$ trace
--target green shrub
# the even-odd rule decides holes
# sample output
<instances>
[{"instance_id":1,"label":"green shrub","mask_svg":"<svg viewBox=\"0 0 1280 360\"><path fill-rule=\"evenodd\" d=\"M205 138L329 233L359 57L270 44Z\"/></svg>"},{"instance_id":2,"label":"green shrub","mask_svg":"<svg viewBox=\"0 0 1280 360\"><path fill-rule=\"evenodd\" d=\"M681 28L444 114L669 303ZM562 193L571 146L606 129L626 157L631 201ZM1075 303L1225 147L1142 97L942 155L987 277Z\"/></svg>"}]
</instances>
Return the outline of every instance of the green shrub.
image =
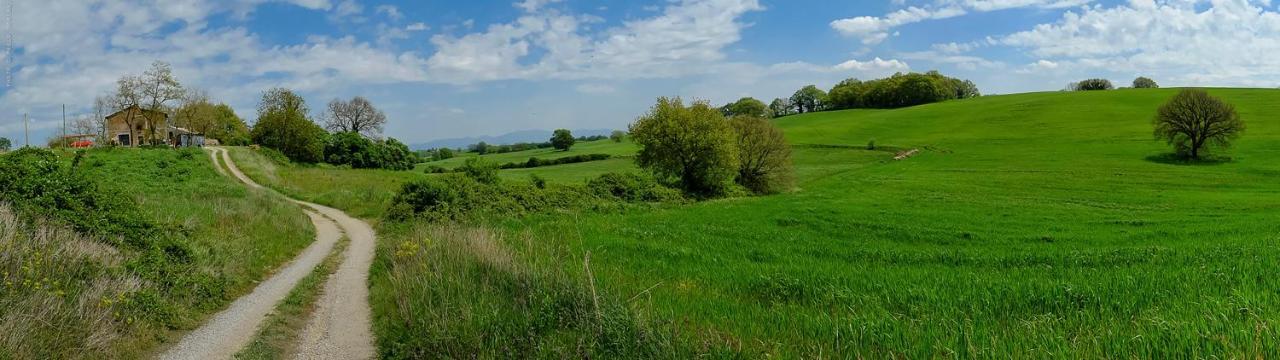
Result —
<instances>
[{"instance_id":1,"label":"green shrub","mask_svg":"<svg viewBox=\"0 0 1280 360\"><path fill-rule=\"evenodd\" d=\"M652 202L679 201L683 199L680 191L663 186L650 177L631 174L607 174L593 181L587 186L552 185L534 175L529 183L496 181L492 183L483 182L470 175L460 174L450 174L406 183L392 200L387 217L392 220L401 221L413 218L422 218L433 221L448 220L462 220L492 216L508 217L562 210L597 210L610 209L631 202Z\"/></svg>"},{"instance_id":2,"label":"green shrub","mask_svg":"<svg viewBox=\"0 0 1280 360\"><path fill-rule=\"evenodd\" d=\"M679 191L664 186L651 177L630 173L606 173L587 182L587 189L593 194L600 197L616 199L629 202L656 202L677 201L683 198Z\"/></svg>"},{"instance_id":3,"label":"green shrub","mask_svg":"<svg viewBox=\"0 0 1280 360\"><path fill-rule=\"evenodd\" d=\"M449 169L436 165L430 165L425 167L424 172L428 174L442 174L450 172Z\"/></svg>"},{"instance_id":4,"label":"green shrub","mask_svg":"<svg viewBox=\"0 0 1280 360\"><path fill-rule=\"evenodd\" d=\"M649 112L631 125L630 132L635 143L641 147L636 159L638 165L664 180L679 184L680 188L689 194L700 197L712 197L722 195L732 183L738 168L738 156L734 133L729 123L717 109L712 108L705 102L698 102L686 107L680 98L659 98Z\"/></svg>"},{"instance_id":5,"label":"green shrub","mask_svg":"<svg viewBox=\"0 0 1280 360\"><path fill-rule=\"evenodd\" d=\"M341 132L333 135L329 138L325 148L325 162L335 165L346 165L359 169L385 169L402 171L412 169L418 160L416 154L410 151L406 145L392 138L377 142L371 140L356 132Z\"/></svg>"},{"instance_id":6,"label":"green shrub","mask_svg":"<svg viewBox=\"0 0 1280 360\"><path fill-rule=\"evenodd\" d=\"M61 163L57 155L46 149L24 148L0 157L0 201L9 202L22 213L34 213L67 223L78 232L103 236L116 240L116 245L126 244L136 249L146 249L156 233L154 226L145 219L135 204L124 196L99 190L97 185L74 169Z\"/></svg>"},{"instance_id":7,"label":"green shrub","mask_svg":"<svg viewBox=\"0 0 1280 360\"><path fill-rule=\"evenodd\" d=\"M604 154L583 154L546 160L533 157L522 163L509 163L499 166L500 169L520 169L562 165L598 161L610 159L612 155Z\"/></svg>"},{"instance_id":8,"label":"green shrub","mask_svg":"<svg viewBox=\"0 0 1280 360\"><path fill-rule=\"evenodd\" d=\"M1132 87L1136 89L1152 89L1159 88L1159 85L1153 80L1149 78L1145 77L1138 77L1132 82Z\"/></svg>"},{"instance_id":9,"label":"green shrub","mask_svg":"<svg viewBox=\"0 0 1280 360\"><path fill-rule=\"evenodd\" d=\"M481 183L490 184L496 184L499 180L497 173L499 168L491 163L485 161L479 157L475 157L467 160L457 171L461 172L468 177Z\"/></svg>"}]
</instances>

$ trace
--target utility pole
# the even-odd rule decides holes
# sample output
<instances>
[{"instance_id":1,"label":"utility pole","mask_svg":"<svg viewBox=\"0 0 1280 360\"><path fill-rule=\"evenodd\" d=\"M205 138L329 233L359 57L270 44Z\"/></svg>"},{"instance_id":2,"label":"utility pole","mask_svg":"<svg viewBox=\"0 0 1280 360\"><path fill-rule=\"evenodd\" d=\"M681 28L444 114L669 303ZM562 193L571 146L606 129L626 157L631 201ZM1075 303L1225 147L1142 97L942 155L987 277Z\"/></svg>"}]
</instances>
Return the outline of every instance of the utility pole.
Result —
<instances>
[{"instance_id":1,"label":"utility pole","mask_svg":"<svg viewBox=\"0 0 1280 360\"><path fill-rule=\"evenodd\" d=\"M68 149L69 147L67 136L66 108L64 103L62 106L62 134L63 136L62 141L64 150Z\"/></svg>"},{"instance_id":2,"label":"utility pole","mask_svg":"<svg viewBox=\"0 0 1280 360\"><path fill-rule=\"evenodd\" d=\"M24 129L24 136L25 146L23 147L30 147L29 136L28 116L25 112L24 115L23 119Z\"/></svg>"}]
</instances>

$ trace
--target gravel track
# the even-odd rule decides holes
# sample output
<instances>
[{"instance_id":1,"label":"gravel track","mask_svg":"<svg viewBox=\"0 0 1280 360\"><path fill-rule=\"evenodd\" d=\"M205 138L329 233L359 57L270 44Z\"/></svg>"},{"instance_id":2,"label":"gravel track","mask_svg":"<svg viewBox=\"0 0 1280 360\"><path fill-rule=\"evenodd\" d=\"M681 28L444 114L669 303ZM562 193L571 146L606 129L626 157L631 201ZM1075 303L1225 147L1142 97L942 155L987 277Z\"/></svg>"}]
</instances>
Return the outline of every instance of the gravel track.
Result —
<instances>
[{"instance_id":1,"label":"gravel track","mask_svg":"<svg viewBox=\"0 0 1280 360\"><path fill-rule=\"evenodd\" d=\"M376 351L372 333L371 312L368 301L368 284L369 270L375 255L375 233L370 225L339 210L317 204L291 199L296 203L312 209L337 223L350 241L339 269L327 280L317 306L301 336L296 357L300 359L370 359L375 357ZM226 149L218 149L230 173L252 187L262 187L243 174L235 165Z\"/></svg>"},{"instance_id":2,"label":"gravel track","mask_svg":"<svg viewBox=\"0 0 1280 360\"><path fill-rule=\"evenodd\" d=\"M331 220L313 211L305 211L315 226L317 235L316 240L288 265L266 280L262 282L249 294L238 299L199 328L185 336L181 341L160 356L160 359L229 359L251 342L259 327L279 302L283 300L300 281L314 270L332 251L342 234L337 225Z\"/></svg>"},{"instance_id":3,"label":"gravel track","mask_svg":"<svg viewBox=\"0 0 1280 360\"><path fill-rule=\"evenodd\" d=\"M259 327L279 302L285 298L301 279L312 272L331 251L344 232L350 241L338 270L327 280L317 306L301 336L295 357L301 359L372 359L376 354L371 327L371 313L368 303L368 273L374 257L375 233L369 225L338 210L316 204L289 199L309 209L305 211L316 227L317 239L285 267L256 287L253 292L238 299L199 328L187 335L158 358L163 359L229 359L251 342ZM238 170L225 148L211 147L209 151L215 167L223 175L229 174L251 188L260 189L264 188ZM225 161L226 171L217 163L218 155Z\"/></svg>"}]
</instances>

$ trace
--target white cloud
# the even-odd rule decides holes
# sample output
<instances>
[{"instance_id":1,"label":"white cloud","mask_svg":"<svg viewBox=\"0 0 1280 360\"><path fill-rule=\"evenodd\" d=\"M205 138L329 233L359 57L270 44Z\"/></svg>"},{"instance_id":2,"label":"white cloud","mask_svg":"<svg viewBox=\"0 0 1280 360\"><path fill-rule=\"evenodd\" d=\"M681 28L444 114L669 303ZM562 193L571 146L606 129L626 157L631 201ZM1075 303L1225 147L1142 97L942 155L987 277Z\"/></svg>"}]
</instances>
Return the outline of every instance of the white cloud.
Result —
<instances>
[{"instance_id":1,"label":"white cloud","mask_svg":"<svg viewBox=\"0 0 1280 360\"><path fill-rule=\"evenodd\" d=\"M1038 25L1031 29L996 38L995 43L1024 50L1041 59L1024 69L1028 74L1043 70L1053 70L1063 74L1103 73L1127 76L1146 75L1168 80L1161 83L1193 85L1237 85L1275 87L1280 81L1280 44L1280 14L1270 7L1269 1L1229 0L1200 1L1190 0L1136 1L1108 8L1099 6L1065 13L1057 23Z\"/></svg>"},{"instance_id":2,"label":"white cloud","mask_svg":"<svg viewBox=\"0 0 1280 360\"><path fill-rule=\"evenodd\" d=\"M405 30L413 32L430 30L429 26L422 22L418 22L409 25L405 27Z\"/></svg>"},{"instance_id":3,"label":"white cloud","mask_svg":"<svg viewBox=\"0 0 1280 360\"><path fill-rule=\"evenodd\" d=\"M830 23L831 27L843 35L858 38L866 45L878 44L890 36L894 28L924 21L946 19L965 15L971 12L986 12L1025 7L1048 8L1063 8L1082 5L1094 0L940 0L931 5L922 7L912 6L892 12L881 17L869 16L861 16L835 20Z\"/></svg>"},{"instance_id":4,"label":"white cloud","mask_svg":"<svg viewBox=\"0 0 1280 360\"><path fill-rule=\"evenodd\" d=\"M885 60L877 57L872 60L864 62L856 60L850 60L835 66L835 70L850 71L887 71L902 72L909 71L910 67L905 63L898 60Z\"/></svg>"},{"instance_id":5,"label":"white cloud","mask_svg":"<svg viewBox=\"0 0 1280 360\"><path fill-rule=\"evenodd\" d=\"M742 30L746 26L737 19L747 12L763 10L757 0L683 0L669 4L658 16L635 20L595 33L583 29L585 24L599 22L598 17L569 15L541 9L543 1L529 1L517 5L528 12L513 22L492 25L484 31L460 36L437 35L430 40L439 49L428 61L431 72L436 78L453 83L462 83L506 79L539 79L546 78L567 79L667 77L696 72L724 59L723 48L740 40ZM540 59L527 59L533 49L542 50ZM535 60L529 65L521 64Z\"/></svg>"}]
</instances>

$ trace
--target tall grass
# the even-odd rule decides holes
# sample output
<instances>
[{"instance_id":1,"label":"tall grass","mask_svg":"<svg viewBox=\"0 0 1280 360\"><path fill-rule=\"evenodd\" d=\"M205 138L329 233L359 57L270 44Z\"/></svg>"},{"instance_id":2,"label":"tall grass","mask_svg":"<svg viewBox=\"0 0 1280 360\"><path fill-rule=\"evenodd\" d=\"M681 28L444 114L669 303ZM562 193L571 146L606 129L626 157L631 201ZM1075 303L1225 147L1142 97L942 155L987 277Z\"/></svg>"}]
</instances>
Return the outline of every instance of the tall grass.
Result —
<instances>
[{"instance_id":1,"label":"tall grass","mask_svg":"<svg viewBox=\"0 0 1280 360\"><path fill-rule=\"evenodd\" d=\"M40 220L24 221L6 204L0 204L0 359L70 359L111 357L115 343L133 330L135 319L122 313L129 305L125 301L144 286L152 286L120 269L125 257L116 249L97 239L88 238L69 229Z\"/></svg>"},{"instance_id":2,"label":"tall grass","mask_svg":"<svg viewBox=\"0 0 1280 360\"><path fill-rule=\"evenodd\" d=\"M699 347L678 338L675 324L646 316L640 297L624 299L601 289L589 271L589 258L572 255L555 240L526 237L505 240L502 234L479 227L418 222L384 230L372 276L372 301L381 354L385 358L507 358L514 355L527 358L685 358L708 354L732 354L731 349L717 346Z\"/></svg>"}]
</instances>

